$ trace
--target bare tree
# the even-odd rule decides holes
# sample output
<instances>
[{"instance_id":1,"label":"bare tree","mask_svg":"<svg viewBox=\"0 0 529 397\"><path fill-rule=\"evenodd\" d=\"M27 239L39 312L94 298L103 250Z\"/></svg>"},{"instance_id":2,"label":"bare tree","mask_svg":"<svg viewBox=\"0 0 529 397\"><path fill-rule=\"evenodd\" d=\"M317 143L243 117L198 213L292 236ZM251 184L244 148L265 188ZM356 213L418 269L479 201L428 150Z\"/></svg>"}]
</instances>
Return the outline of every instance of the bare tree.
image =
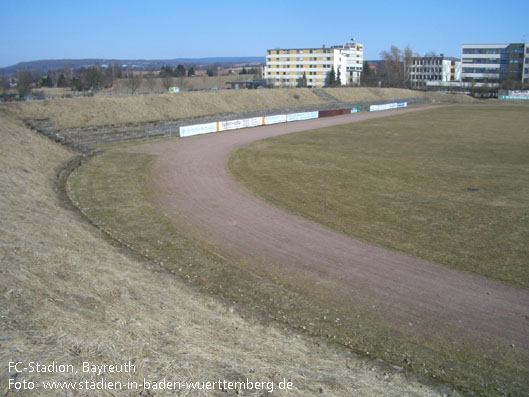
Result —
<instances>
[{"instance_id":1,"label":"bare tree","mask_svg":"<svg viewBox=\"0 0 529 397\"><path fill-rule=\"evenodd\" d=\"M413 52L409 46L406 46L406 47L403 52L403 61L404 65L403 76L402 75L403 79L404 86L409 87L410 87L410 80L409 75L410 67L412 63L413 59Z\"/></svg>"},{"instance_id":2,"label":"bare tree","mask_svg":"<svg viewBox=\"0 0 529 397\"><path fill-rule=\"evenodd\" d=\"M155 92L156 84L156 80L151 74L151 76L145 79L146 80L146 84L150 93Z\"/></svg>"},{"instance_id":3,"label":"bare tree","mask_svg":"<svg viewBox=\"0 0 529 397\"><path fill-rule=\"evenodd\" d=\"M19 96L24 97L30 94L32 89L31 86L33 82L33 76L31 71L27 70L25 70L17 72L17 90L19 94Z\"/></svg>"},{"instance_id":4,"label":"bare tree","mask_svg":"<svg viewBox=\"0 0 529 397\"><path fill-rule=\"evenodd\" d=\"M131 71L130 71L127 76L126 80L125 81L126 86L129 88L132 94L135 94L138 89L140 86L143 79L140 73L135 73Z\"/></svg>"},{"instance_id":5,"label":"bare tree","mask_svg":"<svg viewBox=\"0 0 529 397\"><path fill-rule=\"evenodd\" d=\"M0 88L2 89L2 93L5 94L6 94L10 87L9 81L9 77L7 75L3 74L1 75L0 76Z\"/></svg>"},{"instance_id":6,"label":"bare tree","mask_svg":"<svg viewBox=\"0 0 529 397\"><path fill-rule=\"evenodd\" d=\"M100 88L101 84L103 81L103 76L101 72L98 67L94 66L88 68L86 72L86 83L89 88L95 91L96 91Z\"/></svg>"},{"instance_id":7,"label":"bare tree","mask_svg":"<svg viewBox=\"0 0 529 397\"><path fill-rule=\"evenodd\" d=\"M382 51L380 54L383 60L382 70L384 75L384 79L387 86L400 87L406 87L408 83L407 71L412 61L413 53L409 46L404 49L404 52L394 45L392 45L389 51Z\"/></svg>"},{"instance_id":8,"label":"bare tree","mask_svg":"<svg viewBox=\"0 0 529 397\"><path fill-rule=\"evenodd\" d=\"M168 75L164 75L162 78L162 83L163 87L167 90L174 85L173 83L173 79L169 76Z\"/></svg>"},{"instance_id":9,"label":"bare tree","mask_svg":"<svg viewBox=\"0 0 529 397\"><path fill-rule=\"evenodd\" d=\"M185 89L187 88L187 84L186 77L182 76L177 78L177 86L181 89L179 90Z\"/></svg>"}]
</instances>

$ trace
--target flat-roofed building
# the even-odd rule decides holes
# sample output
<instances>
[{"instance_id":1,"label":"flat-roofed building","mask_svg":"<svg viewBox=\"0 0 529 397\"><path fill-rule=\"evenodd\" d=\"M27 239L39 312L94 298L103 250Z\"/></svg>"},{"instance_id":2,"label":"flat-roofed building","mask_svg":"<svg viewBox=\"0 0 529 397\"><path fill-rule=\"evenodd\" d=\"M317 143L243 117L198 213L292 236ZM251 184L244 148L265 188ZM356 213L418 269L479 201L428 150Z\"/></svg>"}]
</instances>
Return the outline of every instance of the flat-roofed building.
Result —
<instances>
[{"instance_id":1,"label":"flat-roofed building","mask_svg":"<svg viewBox=\"0 0 529 397\"><path fill-rule=\"evenodd\" d=\"M467 82L497 83L509 80L524 83L529 83L529 43L512 43L508 44L462 44L462 81Z\"/></svg>"},{"instance_id":2,"label":"flat-roofed building","mask_svg":"<svg viewBox=\"0 0 529 397\"><path fill-rule=\"evenodd\" d=\"M300 81L305 75L306 87L322 87L327 84L329 73L334 69L336 77L342 85L354 85L359 84L363 63L363 45L358 43L347 43L346 45L338 46L314 48L280 49L267 49L266 62L263 72L263 76L271 86L297 87Z\"/></svg>"},{"instance_id":3,"label":"flat-roofed building","mask_svg":"<svg viewBox=\"0 0 529 397\"><path fill-rule=\"evenodd\" d=\"M442 82L459 81L461 77L461 61L455 58L445 58L442 53L440 56L418 57L413 57L411 63L408 67L408 75L411 87L415 89L425 89L428 82Z\"/></svg>"}]
</instances>

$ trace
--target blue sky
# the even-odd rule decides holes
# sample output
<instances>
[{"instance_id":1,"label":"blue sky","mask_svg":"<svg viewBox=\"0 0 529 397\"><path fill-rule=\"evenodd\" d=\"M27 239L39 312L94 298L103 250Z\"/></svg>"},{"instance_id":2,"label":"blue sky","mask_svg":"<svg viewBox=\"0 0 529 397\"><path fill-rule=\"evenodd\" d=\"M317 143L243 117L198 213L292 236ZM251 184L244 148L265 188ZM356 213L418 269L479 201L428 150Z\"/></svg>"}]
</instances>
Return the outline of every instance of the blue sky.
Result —
<instances>
[{"instance_id":1,"label":"blue sky","mask_svg":"<svg viewBox=\"0 0 529 397\"><path fill-rule=\"evenodd\" d=\"M460 46L464 43L501 43L529 41L529 1L449 0L434 1L396 0L300 1L294 0L226 1L110 0L71 1L55 0L0 0L0 12L2 16L2 33L0 37L0 67L31 60L73 58L161 59L225 56L264 56L267 48L315 47L342 44L353 37L365 47L364 59L378 59L380 52L394 44L402 48L407 45L420 54L431 51L451 56L460 56Z\"/></svg>"}]
</instances>

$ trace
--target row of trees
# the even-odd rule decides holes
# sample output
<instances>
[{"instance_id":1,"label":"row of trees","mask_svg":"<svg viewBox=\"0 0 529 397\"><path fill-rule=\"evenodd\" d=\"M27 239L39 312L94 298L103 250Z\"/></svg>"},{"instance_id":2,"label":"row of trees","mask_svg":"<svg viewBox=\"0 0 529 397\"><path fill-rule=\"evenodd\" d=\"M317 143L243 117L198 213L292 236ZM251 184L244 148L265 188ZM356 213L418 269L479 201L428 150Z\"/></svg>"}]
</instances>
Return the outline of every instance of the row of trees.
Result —
<instances>
[{"instance_id":1,"label":"row of trees","mask_svg":"<svg viewBox=\"0 0 529 397\"><path fill-rule=\"evenodd\" d=\"M70 88L76 91L97 91L104 88L111 88L117 79L125 79L125 84L134 93L140 85L142 77L140 73L126 70L122 71L117 65L113 65L106 68L95 67L82 68L74 70L65 65L64 70L59 70L49 71L45 74L27 70L18 71L12 78L5 75L0 75L0 86L3 96L7 94L13 85L19 97L25 97L31 94L33 88L52 88L56 87L63 88Z\"/></svg>"},{"instance_id":2,"label":"row of trees","mask_svg":"<svg viewBox=\"0 0 529 397\"><path fill-rule=\"evenodd\" d=\"M194 67L193 66L189 67L190 68L186 70L185 66L180 64L175 68L173 68L169 66L164 66L161 68L160 75L162 77L182 77L186 76L191 77L195 75Z\"/></svg>"},{"instance_id":3,"label":"row of trees","mask_svg":"<svg viewBox=\"0 0 529 397\"><path fill-rule=\"evenodd\" d=\"M413 53L410 47L408 45L403 51L396 46L392 45L389 51L382 51L380 55L383 62L379 65L380 73L384 86L392 87L405 88L409 87L409 75L408 71L411 64L412 63Z\"/></svg>"},{"instance_id":4,"label":"row of trees","mask_svg":"<svg viewBox=\"0 0 529 397\"><path fill-rule=\"evenodd\" d=\"M161 84L166 90L177 83L184 84L183 78L195 76L195 67L191 65L187 68L181 64L174 68L170 66L163 66L158 74L156 71L133 71L129 69L123 69L117 64L112 64L107 67L91 66L92 67L74 69L66 65L60 70L51 70L44 74L38 72L26 70L17 72L14 76L0 75L0 88L3 95L9 94L14 86L20 97L25 97L31 94L33 88L49 87L70 88L75 91L89 91L93 92L103 89L113 87L116 80L120 79L120 85L127 87L134 94L144 81L147 88L152 91ZM208 65L206 72L207 76L218 76L221 64ZM259 68L245 68L239 74L253 74L261 72Z\"/></svg>"},{"instance_id":5,"label":"row of trees","mask_svg":"<svg viewBox=\"0 0 529 397\"><path fill-rule=\"evenodd\" d=\"M340 73L339 71L336 73L333 66L328 74L326 82L326 86L328 87L332 87L341 85L340 78ZM307 79L305 71L302 76L297 80L297 86L298 88L302 88L307 87Z\"/></svg>"},{"instance_id":6,"label":"row of trees","mask_svg":"<svg viewBox=\"0 0 529 397\"><path fill-rule=\"evenodd\" d=\"M239 74L242 75L260 75L261 73L261 68L257 67L253 67L249 69L246 69L246 67L243 67L243 68Z\"/></svg>"},{"instance_id":7,"label":"row of trees","mask_svg":"<svg viewBox=\"0 0 529 397\"><path fill-rule=\"evenodd\" d=\"M79 91L92 89L97 90L104 88L111 87L116 79L122 78L124 73L116 63L106 68L102 68L95 66L84 68L74 69L66 65L63 70L48 71L37 83L37 87L70 87Z\"/></svg>"}]
</instances>

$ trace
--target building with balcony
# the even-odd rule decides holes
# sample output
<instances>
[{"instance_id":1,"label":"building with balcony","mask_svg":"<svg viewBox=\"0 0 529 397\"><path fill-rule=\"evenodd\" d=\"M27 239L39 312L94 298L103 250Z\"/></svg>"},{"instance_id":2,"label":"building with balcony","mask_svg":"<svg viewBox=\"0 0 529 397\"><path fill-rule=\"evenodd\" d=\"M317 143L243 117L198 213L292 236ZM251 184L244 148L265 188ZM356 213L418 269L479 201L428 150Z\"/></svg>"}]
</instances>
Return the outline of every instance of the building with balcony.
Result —
<instances>
[{"instance_id":1,"label":"building with balcony","mask_svg":"<svg viewBox=\"0 0 529 397\"><path fill-rule=\"evenodd\" d=\"M274 49L267 50L266 63L263 72L263 76L271 86L284 87L295 87L299 85L301 80L305 76L306 87L321 87L326 86L331 70L334 70L336 77L342 86L359 84L363 65L363 45L358 43L348 43L342 46L337 46L316 48Z\"/></svg>"}]
</instances>

